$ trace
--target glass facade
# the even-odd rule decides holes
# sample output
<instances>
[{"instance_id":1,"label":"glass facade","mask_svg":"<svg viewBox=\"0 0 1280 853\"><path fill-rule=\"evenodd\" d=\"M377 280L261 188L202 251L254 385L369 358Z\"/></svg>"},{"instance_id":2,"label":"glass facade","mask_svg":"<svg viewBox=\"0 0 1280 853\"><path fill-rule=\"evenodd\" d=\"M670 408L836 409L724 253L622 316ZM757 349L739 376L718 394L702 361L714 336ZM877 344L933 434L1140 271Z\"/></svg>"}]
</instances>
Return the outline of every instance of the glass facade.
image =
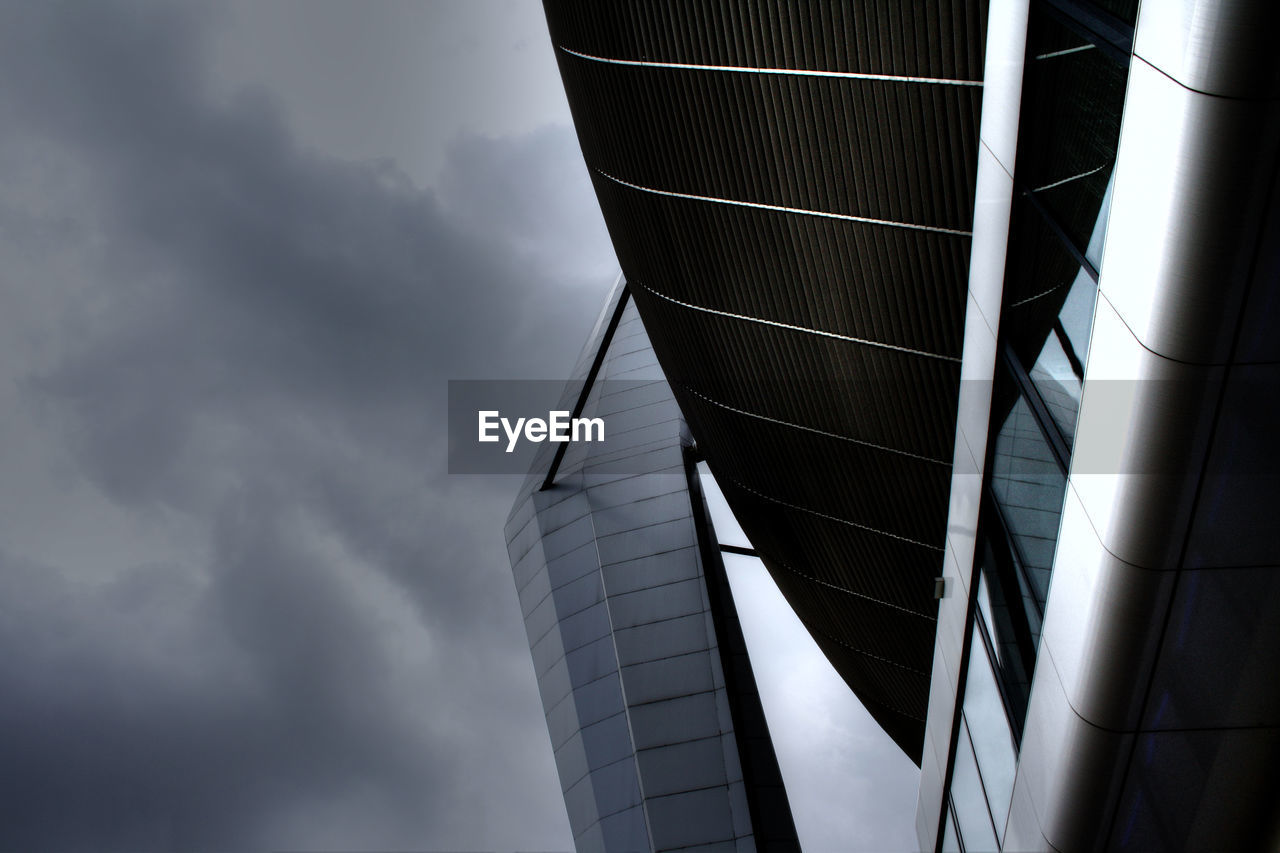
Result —
<instances>
[{"instance_id":1,"label":"glass facade","mask_svg":"<svg viewBox=\"0 0 1280 853\"><path fill-rule=\"evenodd\" d=\"M1133 4L1034 0L1030 4L1016 164L984 478L975 555L966 660L938 850L997 851L1003 843L1059 531L1101 263L1132 38Z\"/></svg>"}]
</instances>

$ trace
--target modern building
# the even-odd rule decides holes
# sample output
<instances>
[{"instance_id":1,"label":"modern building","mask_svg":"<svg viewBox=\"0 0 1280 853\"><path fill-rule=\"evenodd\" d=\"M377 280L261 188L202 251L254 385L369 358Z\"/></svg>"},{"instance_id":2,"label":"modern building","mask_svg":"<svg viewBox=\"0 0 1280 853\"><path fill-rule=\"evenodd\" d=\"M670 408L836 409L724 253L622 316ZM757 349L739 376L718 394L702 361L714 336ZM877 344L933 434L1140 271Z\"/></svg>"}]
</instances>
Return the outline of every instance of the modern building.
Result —
<instances>
[{"instance_id":1,"label":"modern building","mask_svg":"<svg viewBox=\"0 0 1280 853\"><path fill-rule=\"evenodd\" d=\"M853 3L699 0L670 4L546 0L548 22L583 149L632 299L686 427L772 576L832 663L887 733L922 767L916 826L922 850L1251 850L1280 845L1280 678L1280 540L1273 528L1280 515L1280 337L1270 333L1280 315L1280 62L1271 54L1280 8L1251 0L1017 0Z\"/></svg>"},{"instance_id":2,"label":"modern building","mask_svg":"<svg viewBox=\"0 0 1280 853\"><path fill-rule=\"evenodd\" d=\"M921 760L936 621L934 586L943 553L958 391L981 94L985 9L968 0L936 0L924 16L896 0L857 3L696 0L673 4L554 0L544 6L583 151L623 272L676 400L739 521L806 627L869 711L915 761Z\"/></svg>"},{"instance_id":3,"label":"modern building","mask_svg":"<svg viewBox=\"0 0 1280 853\"><path fill-rule=\"evenodd\" d=\"M604 443L543 444L507 522L507 542L576 849L618 851L694 849L797 851L796 833L715 536L698 484L696 451L623 281L618 279L569 384L560 409L605 420L608 431Z\"/></svg>"},{"instance_id":4,"label":"modern building","mask_svg":"<svg viewBox=\"0 0 1280 853\"><path fill-rule=\"evenodd\" d=\"M1280 258L1276 174L1280 142L1280 65L1270 46L1279 22L1274 4L1251 2L1096 2L997 0L991 3L963 375L945 561L917 825L924 850L1275 850L1280 746L1280 538L1273 520L1280 509L1278 338L1270 333L1280 302Z\"/></svg>"}]
</instances>

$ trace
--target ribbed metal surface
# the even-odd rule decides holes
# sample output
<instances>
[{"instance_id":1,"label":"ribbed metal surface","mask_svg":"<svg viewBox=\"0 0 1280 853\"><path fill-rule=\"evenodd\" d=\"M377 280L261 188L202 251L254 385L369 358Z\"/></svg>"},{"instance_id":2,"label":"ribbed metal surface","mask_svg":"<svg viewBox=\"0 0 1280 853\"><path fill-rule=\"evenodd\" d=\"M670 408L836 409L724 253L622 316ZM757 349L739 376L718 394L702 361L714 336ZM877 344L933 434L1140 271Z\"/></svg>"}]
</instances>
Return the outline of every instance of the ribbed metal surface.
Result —
<instances>
[{"instance_id":1,"label":"ribbed metal surface","mask_svg":"<svg viewBox=\"0 0 1280 853\"><path fill-rule=\"evenodd\" d=\"M768 0L683 0L678 4L660 2L600 3L596 0L547 0L548 22L556 45L619 59L706 64L789 68L981 80L983 68L982 37L986 19L986 7L964 0L932 0L928 3L906 4L896 0L849 3L809 0L779 3Z\"/></svg>"},{"instance_id":2,"label":"ribbed metal surface","mask_svg":"<svg viewBox=\"0 0 1280 853\"><path fill-rule=\"evenodd\" d=\"M788 599L848 683L897 742L918 762L921 750L936 615L931 579L940 573L955 423L981 92L983 2L768 3L764 2L596 3L547 0L547 16L581 143L623 269L662 365L699 445L746 530Z\"/></svg>"},{"instance_id":3,"label":"ribbed metal surface","mask_svg":"<svg viewBox=\"0 0 1280 853\"><path fill-rule=\"evenodd\" d=\"M756 317L959 359L969 243L968 237L655 195L630 189L596 174L596 189L622 265L646 271L645 287L672 299L705 308Z\"/></svg>"},{"instance_id":4,"label":"ribbed metal surface","mask_svg":"<svg viewBox=\"0 0 1280 853\"><path fill-rule=\"evenodd\" d=\"M980 98L980 87L869 80L613 65L561 53L561 68L566 86L575 92L580 112L590 112L592 120L579 135L587 162L595 169L645 187L731 199L964 230L972 214L971 177L962 166L976 158L975 132L949 145L948 126L971 124ZM880 144L889 135L901 142L891 148Z\"/></svg>"}]
</instances>

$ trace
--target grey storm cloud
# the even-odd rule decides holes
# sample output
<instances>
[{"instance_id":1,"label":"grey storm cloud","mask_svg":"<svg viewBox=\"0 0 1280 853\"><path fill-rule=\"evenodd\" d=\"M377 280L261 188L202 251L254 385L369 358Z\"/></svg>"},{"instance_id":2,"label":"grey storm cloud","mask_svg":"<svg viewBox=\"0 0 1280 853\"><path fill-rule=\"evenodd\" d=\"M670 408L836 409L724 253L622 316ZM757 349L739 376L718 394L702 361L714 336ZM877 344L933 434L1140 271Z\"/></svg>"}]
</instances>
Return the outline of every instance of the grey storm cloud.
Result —
<instances>
[{"instance_id":1,"label":"grey storm cloud","mask_svg":"<svg viewBox=\"0 0 1280 853\"><path fill-rule=\"evenodd\" d=\"M0 296L2 443L2 506L67 500L66 519L48 522L59 558L27 554L21 529L0 526L0 845L7 849L480 849L569 846L558 790L544 784L550 757L500 533L512 482L445 476L445 381L455 378L553 376L567 368L599 304L611 255L563 235L601 228L576 211L593 208L571 129L555 126L513 138L460 137L451 148L438 188L417 188L390 162L352 162L323 155L292 134L281 103L265 88L217 97L208 82L210 13L191 5L18 3L0 11Z\"/></svg>"}]
</instances>

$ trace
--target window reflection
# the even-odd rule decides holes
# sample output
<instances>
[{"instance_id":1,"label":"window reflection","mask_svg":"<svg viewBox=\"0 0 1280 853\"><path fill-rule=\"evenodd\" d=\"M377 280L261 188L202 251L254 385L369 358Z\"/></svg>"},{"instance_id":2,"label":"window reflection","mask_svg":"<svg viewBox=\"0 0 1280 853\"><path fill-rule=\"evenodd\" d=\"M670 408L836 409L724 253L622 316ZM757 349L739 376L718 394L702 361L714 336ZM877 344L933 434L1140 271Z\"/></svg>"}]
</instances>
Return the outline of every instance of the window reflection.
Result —
<instances>
[{"instance_id":1,"label":"window reflection","mask_svg":"<svg viewBox=\"0 0 1280 853\"><path fill-rule=\"evenodd\" d=\"M962 724L959 732L950 790L959 832L965 851L980 851L984 853L999 850L967 728Z\"/></svg>"},{"instance_id":2,"label":"window reflection","mask_svg":"<svg viewBox=\"0 0 1280 853\"><path fill-rule=\"evenodd\" d=\"M1001 424L993 446L990 485L1001 518L1013 545L1013 557L1030 587L1030 591L1042 613L1046 599L1064 495L1066 479L1025 397L1019 393Z\"/></svg>"},{"instance_id":3,"label":"window reflection","mask_svg":"<svg viewBox=\"0 0 1280 853\"><path fill-rule=\"evenodd\" d=\"M998 834L1002 835L1009 811L1016 767L1016 758L1012 733L1003 702L984 644L975 644L970 659L962 713L968 727L989 809Z\"/></svg>"},{"instance_id":4,"label":"window reflection","mask_svg":"<svg viewBox=\"0 0 1280 853\"><path fill-rule=\"evenodd\" d=\"M1082 363L1060 323L1056 323L1054 331L1044 342L1044 346L1028 374L1039 393L1054 423L1068 448L1072 447L1082 393L1083 373Z\"/></svg>"},{"instance_id":5,"label":"window reflection","mask_svg":"<svg viewBox=\"0 0 1280 853\"><path fill-rule=\"evenodd\" d=\"M1117 17L1123 23L1131 27L1135 24L1138 5L1138 0L1093 0L1096 5L1106 12Z\"/></svg>"},{"instance_id":6,"label":"window reflection","mask_svg":"<svg viewBox=\"0 0 1280 853\"><path fill-rule=\"evenodd\" d=\"M1077 267L1073 280L1069 286L1049 330L1040 329L1043 344L1028 373L1068 449L1073 446L1092 322L1097 298L1097 284L1086 269ZM1106 213L1109 209L1111 189L1109 185L1103 200L1103 208L1085 254L1094 265L1100 264Z\"/></svg>"},{"instance_id":7,"label":"window reflection","mask_svg":"<svg viewBox=\"0 0 1280 853\"><path fill-rule=\"evenodd\" d=\"M1038 612L1026 606L1029 602L1013 575L1012 564L1007 559L998 561L989 541L983 541L984 553L979 580L978 607L986 633L983 641L988 648L996 674L1000 682L1007 709L1016 731L1020 733L1024 722L1039 633L1040 621Z\"/></svg>"},{"instance_id":8,"label":"window reflection","mask_svg":"<svg viewBox=\"0 0 1280 853\"><path fill-rule=\"evenodd\" d=\"M955 827L954 817L948 805L948 812L943 834L943 838L941 846L942 853L962 853Z\"/></svg>"},{"instance_id":9,"label":"window reflection","mask_svg":"<svg viewBox=\"0 0 1280 853\"><path fill-rule=\"evenodd\" d=\"M1128 67L1117 59L1113 47L1084 26L1063 17L1041 4L1034 4L1030 20L1016 176L1026 190L1032 192L1080 252L1084 252L1096 227L1115 161Z\"/></svg>"},{"instance_id":10,"label":"window reflection","mask_svg":"<svg viewBox=\"0 0 1280 853\"><path fill-rule=\"evenodd\" d=\"M1084 251L1086 258L1095 269L1100 269L1105 238L1106 228L1110 210L1114 183L1114 171L1107 185L1094 227ZM1087 323L1085 331L1087 336Z\"/></svg>"},{"instance_id":11,"label":"window reflection","mask_svg":"<svg viewBox=\"0 0 1280 853\"><path fill-rule=\"evenodd\" d=\"M1050 225L1028 201L1022 199L1015 205L1011 244L1005 287L1004 337L1019 362L1029 368L1027 372L1068 449L1072 446L1081 393L1084 370L1098 286L1091 274L1065 246Z\"/></svg>"}]
</instances>

